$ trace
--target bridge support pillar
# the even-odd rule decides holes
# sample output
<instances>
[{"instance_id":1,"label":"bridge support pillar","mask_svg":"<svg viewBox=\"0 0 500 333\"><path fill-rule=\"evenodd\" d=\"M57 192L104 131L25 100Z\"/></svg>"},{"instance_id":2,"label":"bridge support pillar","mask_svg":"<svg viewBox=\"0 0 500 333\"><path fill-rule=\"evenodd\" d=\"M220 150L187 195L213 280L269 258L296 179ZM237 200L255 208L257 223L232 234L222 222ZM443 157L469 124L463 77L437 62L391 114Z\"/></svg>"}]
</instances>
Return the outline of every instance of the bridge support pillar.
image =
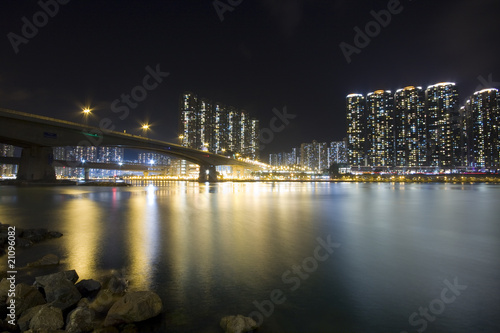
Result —
<instances>
[{"instance_id":1,"label":"bridge support pillar","mask_svg":"<svg viewBox=\"0 0 500 333\"><path fill-rule=\"evenodd\" d=\"M89 168L84 168L84 178L85 182L89 181L90 179L90 175L89 170L90 172Z\"/></svg>"},{"instance_id":2,"label":"bridge support pillar","mask_svg":"<svg viewBox=\"0 0 500 333\"><path fill-rule=\"evenodd\" d=\"M23 148L19 165L19 169L17 175L17 180L28 181L56 181L56 176L53 164L53 152L51 147L46 147L34 146L30 148Z\"/></svg>"},{"instance_id":3,"label":"bridge support pillar","mask_svg":"<svg viewBox=\"0 0 500 333\"><path fill-rule=\"evenodd\" d=\"M218 182L216 170L214 165L200 165L199 177L198 181L201 182Z\"/></svg>"}]
</instances>

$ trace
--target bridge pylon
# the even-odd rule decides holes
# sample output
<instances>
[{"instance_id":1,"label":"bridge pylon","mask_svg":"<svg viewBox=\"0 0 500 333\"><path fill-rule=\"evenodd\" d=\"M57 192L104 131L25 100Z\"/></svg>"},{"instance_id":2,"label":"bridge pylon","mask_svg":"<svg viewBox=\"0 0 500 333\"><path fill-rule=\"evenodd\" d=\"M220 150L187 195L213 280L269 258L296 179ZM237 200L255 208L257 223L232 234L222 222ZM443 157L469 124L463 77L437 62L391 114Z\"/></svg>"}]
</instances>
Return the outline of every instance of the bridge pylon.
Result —
<instances>
[{"instance_id":1,"label":"bridge pylon","mask_svg":"<svg viewBox=\"0 0 500 333\"><path fill-rule=\"evenodd\" d=\"M29 148L23 148L19 165L19 169L17 175L17 180L28 181L45 181L54 182L56 179L55 169L53 165L53 151L51 147L33 146Z\"/></svg>"},{"instance_id":2,"label":"bridge pylon","mask_svg":"<svg viewBox=\"0 0 500 333\"><path fill-rule=\"evenodd\" d=\"M201 182L218 182L216 169L214 165L200 165L200 168L198 181Z\"/></svg>"}]
</instances>

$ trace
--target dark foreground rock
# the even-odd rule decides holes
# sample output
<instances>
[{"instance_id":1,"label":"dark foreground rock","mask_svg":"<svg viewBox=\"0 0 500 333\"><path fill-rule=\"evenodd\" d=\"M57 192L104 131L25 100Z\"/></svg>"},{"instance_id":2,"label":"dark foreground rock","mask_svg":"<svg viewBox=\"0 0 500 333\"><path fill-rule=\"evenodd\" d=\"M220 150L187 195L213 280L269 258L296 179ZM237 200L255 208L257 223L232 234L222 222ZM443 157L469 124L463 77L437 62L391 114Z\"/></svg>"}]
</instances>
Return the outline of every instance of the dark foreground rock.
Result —
<instances>
[{"instance_id":1,"label":"dark foreground rock","mask_svg":"<svg viewBox=\"0 0 500 333\"><path fill-rule=\"evenodd\" d=\"M18 316L22 315L24 311L38 305L42 305L46 303L46 302L43 296L36 287L28 285L23 283L20 283L16 285L15 291L15 295L14 299L16 306L16 313ZM6 302L10 302L10 297Z\"/></svg>"},{"instance_id":2,"label":"dark foreground rock","mask_svg":"<svg viewBox=\"0 0 500 333\"><path fill-rule=\"evenodd\" d=\"M221 318L220 325L226 333L237 333L250 332L258 328L257 323L251 318L242 316L241 314L236 316L228 316Z\"/></svg>"},{"instance_id":3,"label":"dark foreground rock","mask_svg":"<svg viewBox=\"0 0 500 333\"><path fill-rule=\"evenodd\" d=\"M79 292L74 283L78 278L77 272L73 270L71 271L59 272L54 274L38 277L35 279L38 286L42 287L45 293L46 299L51 305L64 311L77 304L81 298L81 294Z\"/></svg>"},{"instance_id":4,"label":"dark foreground rock","mask_svg":"<svg viewBox=\"0 0 500 333\"><path fill-rule=\"evenodd\" d=\"M89 332L93 330L94 326L95 312L89 308L88 304L82 304L82 306L79 306L68 314L66 322L66 332L70 333Z\"/></svg>"},{"instance_id":5,"label":"dark foreground rock","mask_svg":"<svg viewBox=\"0 0 500 333\"><path fill-rule=\"evenodd\" d=\"M60 261L59 257L57 255L51 254L47 254L38 260L27 264L28 267L36 267L47 266L58 265Z\"/></svg>"},{"instance_id":6,"label":"dark foreground rock","mask_svg":"<svg viewBox=\"0 0 500 333\"><path fill-rule=\"evenodd\" d=\"M31 330L57 330L63 328L64 322L63 315L61 309L47 304L40 307L33 316L30 321L29 326Z\"/></svg>"},{"instance_id":7,"label":"dark foreground rock","mask_svg":"<svg viewBox=\"0 0 500 333\"><path fill-rule=\"evenodd\" d=\"M15 245L17 249L26 248L33 246L33 244L46 240L56 238L63 236L63 234L59 232L55 231L50 231L46 229L42 228L29 229L15 228ZM9 232L11 232L11 226L7 224L0 223L0 256L5 254L8 243L9 238Z\"/></svg>"},{"instance_id":8,"label":"dark foreground rock","mask_svg":"<svg viewBox=\"0 0 500 333\"><path fill-rule=\"evenodd\" d=\"M84 279L86 280L82 280L75 285L82 296L83 297L96 296L99 291L100 291L101 287L101 283L98 281L91 279Z\"/></svg>"},{"instance_id":9,"label":"dark foreground rock","mask_svg":"<svg viewBox=\"0 0 500 333\"><path fill-rule=\"evenodd\" d=\"M89 332L106 333L113 333L117 332L130 333L139 332L134 323L143 321L159 315L163 307L161 299L156 293L149 291L140 291L127 293L126 286L129 282L120 274L112 273L101 286L101 282L91 279L83 280L75 285L79 278L75 269L36 277L33 285L19 283L16 287L15 301L17 313L17 326L8 325L6 321L0 319L0 332L6 331L13 332L52 333L60 332L71 333ZM0 283L0 300L11 301L6 297L9 285L8 280L4 279ZM100 290L102 285L114 290L106 289ZM83 299L80 291L88 296Z\"/></svg>"},{"instance_id":10,"label":"dark foreground rock","mask_svg":"<svg viewBox=\"0 0 500 333\"><path fill-rule=\"evenodd\" d=\"M161 313L163 307L162 302L159 296L153 292L149 291L140 291L136 292L132 292L127 294L114 303L108 312L104 324L106 326L111 326L123 323L128 323L139 322L156 316Z\"/></svg>"}]
</instances>

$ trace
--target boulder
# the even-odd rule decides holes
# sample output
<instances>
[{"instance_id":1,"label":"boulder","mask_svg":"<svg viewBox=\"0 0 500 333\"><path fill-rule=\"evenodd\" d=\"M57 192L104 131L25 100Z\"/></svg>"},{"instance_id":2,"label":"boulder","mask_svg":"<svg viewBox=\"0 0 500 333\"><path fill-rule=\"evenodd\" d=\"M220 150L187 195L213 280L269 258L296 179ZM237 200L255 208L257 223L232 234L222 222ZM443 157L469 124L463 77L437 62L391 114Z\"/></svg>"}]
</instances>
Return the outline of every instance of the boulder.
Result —
<instances>
[{"instance_id":1,"label":"boulder","mask_svg":"<svg viewBox=\"0 0 500 333\"><path fill-rule=\"evenodd\" d=\"M98 281L91 279L87 279L89 280L82 280L75 285L83 297L92 296L96 295L99 291L101 288L101 283Z\"/></svg>"},{"instance_id":2,"label":"boulder","mask_svg":"<svg viewBox=\"0 0 500 333\"><path fill-rule=\"evenodd\" d=\"M37 306L30 308L23 312L23 315L18 319L17 323L21 331L25 331L29 329L29 327L31 320L36 313L45 305L37 305Z\"/></svg>"},{"instance_id":3,"label":"boulder","mask_svg":"<svg viewBox=\"0 0 500 333\"><path fill-rule=\"evenodd\" d=\"M35 306L45 304L46 302L43 296L36 287L27 285L28 284L20 283L15 287L15 295L14 299L16 306L16 313L18 317L22 315L24 311ZM9 303L11 298L8 298L7 302Z\"/></svg>"},{"instance_id":4,"label":"boulder","mask_svg":"<svg viewBox=\"0 0 500 333\"><path fill-rule=\"evenodd\" d=\"M93 322L95 317L95 313L91 308L85 307L78 307L69 313L67 317L66 324L66 332L70 333L74 333L87 332L92 331L94 327Z\"/></svg>"},{"instance_id":5,"label":"boulder","mask_svg":"<svg viewBox=\"0 0 500 333\"><path fill-rule=\"evenodd\" d=\"M221 318L220 325L226 333L235 333L250 332L258 328L257 323L253 319L249 317L245 317L241 315L235 316L228 316Z\"/></svg>"},{"instance_id":6,"label":"boulder","mask_svg":"<svg viewBox=\"0 0 500 333\"><path fill-rule=\"evenodd\" d=\"M47 304L41 307L32 317L29 325L30 329L34 331L39 330L49 330L51 331L61 329L64 325L64 321L62 312L60 308L54 307Z\"/></svg>"},{"instance_id":7,"label":"boulder","mask_svg":"<svg viewBox=\"0 0 500 333\"><path fill-rule=\"evenodd\" d=\"M35 278L35 285L42 288L49 284L54 282L54 280L57 280L61 278L64 278L74 283L78 280L79 277L75 270L66 270L68 271L64 271L52 274L41 276Z\"/></svg>"},{"instance_id":8,"label":"boulder","mask_svg":"<svg viewBox=\"0 0 500 333\"><path fill-rule=\"evenodd\" d=\"M112 292L116 294L122 293L123 294L126 290L128 286L128 280L119 272L114 271L107 279L104 285L105 285L106 289L108 289Z\"/></svg>"},{"instance_id":9,"label":"boulder","mask_svg":"<svg viewBox=\"0 0 500 333\"><path fill-rule=\"evenodd\" d=\"M77 303L77 307L88 307L86 308L90 307L90 302L88 298L83 298Z\"/></svg>"},{"instance_id":10,"label":"boulder","mask_svg":"<svg viewBox=\"0 0 500 333\"><path fill-rule=\"evenodd\" d=\"M53 306L59 308L63 311L73 306L81 299L81 295L74 284L73 280L78 278L78 276L74 270L72 271L67 271L34 278L36 284L44 289L47 302Z\"/></svg>"},{"instance_id":11,"label":"boulder","mask_svg":"<svg viewBox=\"0 0 500 333\"><path fill-rule=\"evenodd\" d=\"M39 228L37 229L25 229L20 235L20 237L27 239L35 243L39 242L47 238L48 236L48 230L43 228Z\"/></svg>"},{"instance_id":12,"label":"boulder","mask_svg":"<svg viewBox=\"0 0 500 333\"><path fill-rule=\"evenodd\" d=\"M53 254L47 254L40 259L34 262L28 263L27 266L30 267L48 266L51 265L58 265L60 260L59 261L59 257Z\"/></svg>"},{"instance_id":13,"label":"boulder","mask_svg":"<svg viewBox=\"0 0 500 333\"><path fill-rule=\"evenodd\" d=\"M111 292L111 291L107 289L102 289L104 290L100 290L93 302L90 304L90 308L99 313L107 313L108 311L116 301L122 297L122 295L115 294Z\"/></svg>"},{"instance_id":14,"label":"boulder","mask_svg":"<svg viewBox=\"0 0 500 333\"><path fill-rule=\"evenodd\" d=\"M114 303L108 312L103 326L110 326L123 323L130 323L142 321L156 316L162 312L162 302L160 298L156 293L149 291L140 291L136 292L132 292L127 294Z\"/></svg>"}]
</instances>

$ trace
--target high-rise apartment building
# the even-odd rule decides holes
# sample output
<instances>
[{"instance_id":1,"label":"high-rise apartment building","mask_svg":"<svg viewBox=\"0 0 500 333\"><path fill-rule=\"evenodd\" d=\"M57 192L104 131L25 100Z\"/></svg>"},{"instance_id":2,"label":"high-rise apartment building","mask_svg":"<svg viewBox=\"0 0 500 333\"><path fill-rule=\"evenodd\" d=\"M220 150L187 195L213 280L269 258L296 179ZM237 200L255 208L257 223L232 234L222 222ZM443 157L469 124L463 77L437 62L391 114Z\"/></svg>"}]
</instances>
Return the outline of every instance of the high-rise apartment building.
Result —
<instances>
[{"instance_id":1,"label":"high-rise apartment building","mask_svg":"<svg viewBox=\"0 0 500 333\"><path fill-rule=\"evenodd\" d=\"M395 154L394 158L396 167L417 167L426 165L427 149L427 135L425 99L425 91L420 87L408 86L397 90L394 97L394 126Z\"/></svg>"},{"instance_id":2,"label":"high-rise apartment building","mask_svg":"<svg viewBox=\"0 0 500 333\"><path fill-rule=\"evenodd\" d=\"M428 151L427 156L427 165L440 168L448 168L454 166L461 165L461 153L460 144L461 130L459 109L458 92L455 83L444 82L429 86L426 90L427 128Z\"/></svg>"},{"instance_id":3,"label":"high-rise apartment building","mask_svg":"<svg viewBox=\"0 0 500 333\"><path fill-rule=\"evenodd\" d=\"M497 89L486 89L475 92L463 108L462 112L465 119L465 130L467 158L467 166L480 169L496 169L500 168L500 139L499 135L500 117L500 95Z\"/></svg>"},{"instance_id":4,"label":"high-rise apartment building","mask_svg":"<svg viewBox=\"0 0 500 333\"><path fill-rule=\"evenodd\" d=\"M394 135L394 98L391 91L377 90L367 95L366 100L366 113L367 117L366 124L366 130L368 165L373 166L394 166L394 148L395 144Z\"/></svg>"},{"instance_id":5,"label":"high-rise apartment building","mask_svg":"<svg viewBox=\"0 0 500 333\"><path fill-rule=\"evenodd\" d=\"M181 95L180 102L180 109L179 136L181 144L184 146L197 149L206 150L219 154L236 154L256 160L258 159L259 147L258 135L259 131L259 123L257 119L251 117L246 111L237 109L231 106L226 106L218 102L214 103L207 99L203 98L199 98L194 94L190 92L186 92Z\"/></svg>"},{"instance_id":6,"label":"high-rise apartment building","mask_svg":"<svg viewBox=\"0 0 500 333\"><path fill-rule=\"evenodd\" d=\"M346 104L347 110L347 135L348 157L348 163L353 166L364 166L366 163L366 126L365 99L363 95L359 94L351 94L347 96Z\"/></svg>"},{"instance_id":7,"label":"high-rise apartment building","mask_svg":"<svg viewBox=\"0 0 500 333\"><path fill-rule=\"evenodd\" d=\"M347 147L346 140L342 141L335 141L330 143L330 147L328 149L328 159L329 163L328 167L332 165L333 164L347 164L348 162L348 156L347 151L348 153Z\"/></svg>"}]
</instances>

